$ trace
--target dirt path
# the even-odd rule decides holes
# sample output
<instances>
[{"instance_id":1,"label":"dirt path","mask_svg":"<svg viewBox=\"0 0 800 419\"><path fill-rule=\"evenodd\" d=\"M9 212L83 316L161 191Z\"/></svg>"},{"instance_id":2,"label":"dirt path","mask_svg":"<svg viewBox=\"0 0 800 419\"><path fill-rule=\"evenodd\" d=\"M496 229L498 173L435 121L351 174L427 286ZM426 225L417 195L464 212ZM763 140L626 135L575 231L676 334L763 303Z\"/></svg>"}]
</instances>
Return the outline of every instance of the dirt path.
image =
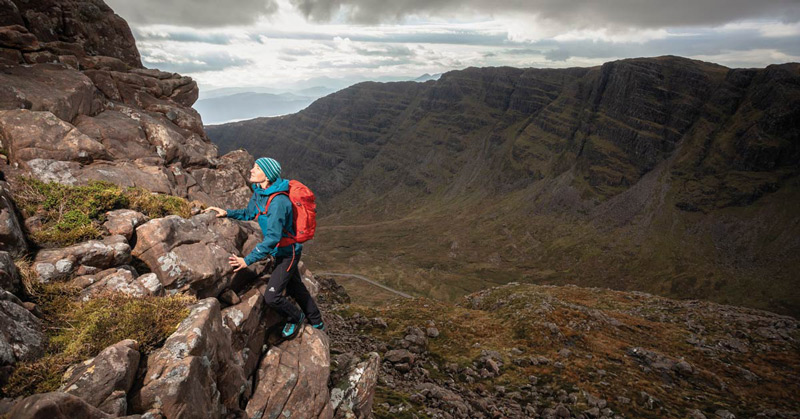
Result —
<instances>
[{"instance_id":1,"label":"dirt path","mask_svg":"<svg viewBox=\"0 0 800 419\"><path fill-rule=\"evenodd\" d=\"M414 298L410 295L386 286L370 279L364 276L356 274L339 273L325 272L320 272L315 274L321 276L325 275L330 276L341 276L355 278L364 281L381 288L385 290L405 298Z\"/></svg>"}]
</instances>

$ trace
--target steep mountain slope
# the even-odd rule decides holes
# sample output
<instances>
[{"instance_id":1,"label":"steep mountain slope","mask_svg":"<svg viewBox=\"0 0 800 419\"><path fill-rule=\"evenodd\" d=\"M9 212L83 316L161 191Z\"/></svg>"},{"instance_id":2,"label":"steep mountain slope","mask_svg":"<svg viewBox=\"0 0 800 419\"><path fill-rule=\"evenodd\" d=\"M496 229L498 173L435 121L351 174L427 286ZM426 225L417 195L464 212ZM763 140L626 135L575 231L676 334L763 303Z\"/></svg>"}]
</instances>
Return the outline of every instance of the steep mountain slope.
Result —
<instances>
[{"instance_id":1,"label":"steep mountain slope","mask_svg":"<svg viewBox=\"0 0 800 419\"><path fill-rule=\"evenodd\" d=\"M359 270L407 291L445 298L511 280L605 286L642 290L679 297L694 296L800 314L800 295L796 289L800 227L797 216L800 157L800 64L773 65L763 69L733 69L677 57L661 57L610 62L599 67L552 70L503 68L470 69L447 73L439 80L422 83L362 83L319 100L298 114L209 127L208 134L223 152L242 146L255 155L270 155L280 160L289 176L298 177L319 193L324 220L316 245L319 263L344 270L354 263L371 266Z\"/></svg>"}]
</instances>

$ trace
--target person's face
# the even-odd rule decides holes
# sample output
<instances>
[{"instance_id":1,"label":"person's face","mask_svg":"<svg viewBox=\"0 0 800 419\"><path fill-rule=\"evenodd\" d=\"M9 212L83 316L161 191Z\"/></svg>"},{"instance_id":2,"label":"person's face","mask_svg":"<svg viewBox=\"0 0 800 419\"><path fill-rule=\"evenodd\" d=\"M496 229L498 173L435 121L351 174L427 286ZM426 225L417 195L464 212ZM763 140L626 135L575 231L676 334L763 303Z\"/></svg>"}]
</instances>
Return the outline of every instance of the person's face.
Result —
<instances>
[{"instance_id":1,"label":"person's face","mask_svg":"<svg viewBox=\"0 0 800 419\"><path fill-rule=\"evenodd\" d=\"M267 180L267 177L258 165L254 164L250 171L250 177L249 182L254 183L262 183Z\"/></svg>"}]
</instances>

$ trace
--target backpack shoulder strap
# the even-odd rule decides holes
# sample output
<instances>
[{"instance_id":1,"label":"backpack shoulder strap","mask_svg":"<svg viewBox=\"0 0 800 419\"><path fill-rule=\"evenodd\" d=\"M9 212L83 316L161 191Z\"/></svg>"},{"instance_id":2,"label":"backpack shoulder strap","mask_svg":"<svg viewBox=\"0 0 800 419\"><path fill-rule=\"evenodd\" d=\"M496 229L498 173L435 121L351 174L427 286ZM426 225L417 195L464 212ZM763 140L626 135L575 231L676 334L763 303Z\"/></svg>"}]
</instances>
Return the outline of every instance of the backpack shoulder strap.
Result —
<instances>
[{"instance_id":1,"label":"backpack shoulder strap","mask_svg":"<svg viewBox=\"0 0 800 419\"><path fill-rule=\"evenodd\" d=\"M270 195L266 204L263 211L258 213L257 214L255 218L257 220L260 215L266 215L268 211L268 209L274 197L278 195L286 195L288 198L289 196L288 192L283 191L281 192L277 192Z\"/></svg>"}]
</instances>

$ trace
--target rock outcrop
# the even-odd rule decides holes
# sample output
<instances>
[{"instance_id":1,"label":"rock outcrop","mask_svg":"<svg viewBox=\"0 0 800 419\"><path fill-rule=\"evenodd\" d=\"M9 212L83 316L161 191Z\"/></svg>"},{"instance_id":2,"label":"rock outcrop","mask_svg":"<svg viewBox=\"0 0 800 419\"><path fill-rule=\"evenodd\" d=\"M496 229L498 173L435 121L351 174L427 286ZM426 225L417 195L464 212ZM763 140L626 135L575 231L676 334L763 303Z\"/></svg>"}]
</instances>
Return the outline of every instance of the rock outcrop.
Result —
<instances>
[{"instance_id":1,"label":"rock outcrop","mask_svg":"<svg viewBox=\"0 0 800 419\"><path fill-rule=\"evenodd\" d=\"M8 298L0 298L0 386L4 385L7 378L13 366L18 362L34 360L42 356L46 346L46 340L41 321L26 309L13 294L7 294ZM0 294L6 294L6 291L0 290Z\"/></svg>"},{"instance_id":2,"label":"rock outcrop","mask_svg":"<svg viewBox=\"0 0 800 419\"><path fill-rule=\"evenodd\" d=\"M296 338L270 348L261 361L255 383L255 390L246 407L246 413L249 418L270 417L330 418L334 415L327 384L330 371L329 344L327 334L306 324Z\"/></svg>"},{"instance_id":3,"label":"rock outcrop","mask_svg":"<svg viewBox=\"0 0 800 419\"><path fill-rule=\"evenodd\" d=\"M23 231L22 224L17 215L15 206L11 195L8 189L8 185L5 181L0 181L0 251L4 251L8 252L15 257L21 256L27 252L27 245Z\"/></svg>"},{"instance_id":4,"label":"rock outcrop","mask_svg":"<svg viewBox=\"0 0 800 419\"><path fill-rule=\"evenodd\" d=\"M166 417L203 418L217 418L240 411L240 400L246 389L245 377L241 365L232 348L230 332L223 324L219 302L214 298L207 298L193 306L189 315L179 326L177 331L168 338L163 347L147 357L147 368L141 388L131 398L134 411L142 413L151 409L159 409Z\"/></svg>"},{"instance_id":5,"label":"rock outcrop","mask_svg":"<svg viewBox=\"0 0 800 419\"><path fill-rule=\"evenodd\" d=\"M134 236L136 227L150 220L148 217L141 213L133 210L122 209L118 210L110 211L105 214L106 220L103 224L103 227L112 235L123 235L127 241L130 242Z\"/></svg>"},{"instance_id":6,"label":"rock outcrop","mask_svg":"<svg viewBox=\"0 0 800 419\"><path fill-rule=\"evenodd\" d=\"M367 419L372 417L372 408L378 376L380 372L380 356L374 352L367 354L367 359L359 363L338 383L331 390L331 400L334 410L334 418L350 418Z\"/></svg>"},{"instance_id":7,"label":"rock outcrop","mask_svg":"<svg viewBox=\"0 0 800 419\"><path fill-rule=\"evenodd\" d=\"M171 194L227 207L244 206L250 194L244 177L253 161L239 153L218 158L216 147L206 137L199 114L190 107L198 97L198 86L191 78L142 67L136 47L127 24L100 1L53 1L41 2L5 1L7 26L0 26L0 144L5 153L7 166L0 163L0 169L11 175L23 174L32 175L42 180L70 184L84 184L91 180L106 180L122 186L139 186L155 192Z\"/></svg>"},{"instance_id":8,"label":"rock outcrop","mask_svg":"<svg viewBox=\"0 0 800 419\"><path fill-rule=\"evenodd\" d=\"M282 320L279 315L265 306L263 295L267 287L263 284L253 288L240 297L240 302L222 310L223 321L226 327L231 330L232 338L232 348L239 353L243 362L243 370L246 377L250 377L255 371L259 363L266 337L266 331L277 324Z\"/></svg>"},{"instance_id":9,"label":"rock outcrop","mask_svg":"<svg viewBox=\"0 0 800 419\"><path fill-rule=\"evenodd\" d=\"M202 298L218 295L236 281L237 277L247 273L241 271L235 275L227 260L231 254L246 255L260 241L261 235L260 230L251 223L242 223L226 218L216 218L213 213L205 213L186 219L176 216L170 216L149 221L136 229L137 241L132 253L134 257L141 259L158 278L165 289L190 293Z\"/></svg>"},{"instance_id":10,"label":"rock outcrop","mask_svg":"<svg viewBox=\"0 0 800 419\"><path fill-rule=\"evenodd\" d=\"M90 274L131 262L131 249L123 235L106 236L103 240L92 240L64 248L41 250L35 257L33 267L38 276L39 281L44 282L63 280L70 278L74 274Z\"/></svg>"},{"instance_id":11,"label":"rock outcrop","mask_svg":"<svg viewBox=\"0 0 800 419\"><path fill-rule=\"evenodd\" d=\"M268 267L264 261L234 275L227 259L230 254L245 255L261 240L261 230L254 224L202 214L186 219L176 216L151 219L139 212L125 209L106 212L100 238L61 248L30 248L23 237L40 226L42 215L32 215L23 227L4 179L28 176L69 185L82 185L100 179L124 187L137 187L229 208L244 207L252 193L246 181L255 159L246 151L235 151L221 157L206 135L199 114L191 108L198 95L198 86L191 78L143 67L128 25L100 0L36 1L0 0L0 288L0 386L4 385L16 364L40 359L48 342L45 330L50 313L32 304L40 295L26 295L14 261L22 256L32 256L31 271L46 290L58 289L63 281L77 307L92 307L81 303L113 293L145 299L148 306L166 294L185 293L200 298L174 332L156 348L125 339L65 371L59 391L14 400L0 399L0 414L18 418L104 418L138 414L144 417L185 418L233 418L246 414L330 418L333 414L329 391L329 347L326 333L307 326L293 341L277 342L267 337L282 325L283 318L263 304L264 285L253 278ZM345 404L352 412L369 413L362 387L348 390ZM315 295L319 287L310 272L303 268L303 280Z\"/></svg>"},{"instance_id":12,"label":"rock outcrop","mask_svg":"<svg viewBox=\"0 0 800 419\"><path fill-rule=\"evenodd\" d=\"M60 391L79 397L89 404L100 409L104 412L116 416L125 416L127 411L127 394L134 382L139 364L140 356L137 342L132 340L124 340L103 350L97 356L82 363L70 367L65 374Z\"/></svg>"},{"instance_id":13,"label":"rock outcrop","mask_svg":"<svg viewBox=\"0 0 800 419\"><path fill-rule=\"evenodd\" d=\"M0 290L4 290L14 294L21 292L21 281L19 273L10 254L5 251L0 251Z\"/></svg>"},{"instance_id":14,"label":"rock outcrop","mask_svg":"<svg viewBox=\"0 0 800 419\"><path fill-rule=\"evenodd\" d=\"M114 417L92 406L79 397L61 392L51 392L32 395L15 404L8 414L10 418L21 419L73 419L77 418L88 419L104 419Z\"/></svg>"}]
</instances>

